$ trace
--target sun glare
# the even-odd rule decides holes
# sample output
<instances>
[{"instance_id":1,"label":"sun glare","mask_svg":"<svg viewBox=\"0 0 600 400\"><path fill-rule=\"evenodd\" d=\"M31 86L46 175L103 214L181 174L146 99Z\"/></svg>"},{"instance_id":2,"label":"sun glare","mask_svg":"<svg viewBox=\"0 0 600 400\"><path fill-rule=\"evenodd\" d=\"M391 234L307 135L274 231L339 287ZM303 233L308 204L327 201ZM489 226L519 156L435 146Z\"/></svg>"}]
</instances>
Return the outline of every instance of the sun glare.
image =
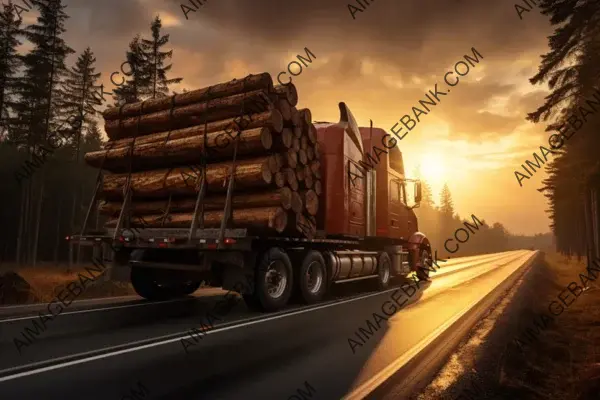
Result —
<instances>
[{"instance_id":1,"label":"sun glare","mask_svg":"<svg viewBox=\"0 0 600 400\"><path fill-rule=\"evenodd\" d=\"M421 165L422 178L431 183L436 183L444 181L446 177L445 174L445 165L443 157L439 154L425 153L422 157L420 165Z\"/></svg>"}]
</instances>

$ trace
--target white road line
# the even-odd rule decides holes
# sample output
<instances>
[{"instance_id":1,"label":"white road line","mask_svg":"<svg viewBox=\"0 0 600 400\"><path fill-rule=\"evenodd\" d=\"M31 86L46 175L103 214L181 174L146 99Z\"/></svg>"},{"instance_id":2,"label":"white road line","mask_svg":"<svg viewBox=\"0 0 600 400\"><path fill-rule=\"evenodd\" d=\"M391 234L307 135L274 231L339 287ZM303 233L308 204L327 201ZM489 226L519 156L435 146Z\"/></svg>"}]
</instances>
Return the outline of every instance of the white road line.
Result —
<instances>
[{"instance_id":1,"label":"white road line","mask_svg":"<svg viewBox=\"0 0 600 400\"><path fill-rule=\"evenodd\" d=\"M43 373L72 366L86 363L102 359L164 345L174 343L189 335L189 332L182 332L178 337L116 351L114 351L99 355L57 364L11 375L0 377L0 382L4 382L24 377ZM249 321L235 325L219 328L215 328L205 332L205 335L211 334L215 334L231 330L277 320L289 317L353 302L385 294L402 288L401 286L383 291L355 297L345 300L340 300L327 304L312 307L296 311L287 312L253 321ZM70 357L76 357L84 354L81 353L68 356ZM133 345L141 342L139 341L127 343ZM0 370L1 374L7 370ZM27 368L27 365L22 366Z\"/></svg>"}]
</instances>

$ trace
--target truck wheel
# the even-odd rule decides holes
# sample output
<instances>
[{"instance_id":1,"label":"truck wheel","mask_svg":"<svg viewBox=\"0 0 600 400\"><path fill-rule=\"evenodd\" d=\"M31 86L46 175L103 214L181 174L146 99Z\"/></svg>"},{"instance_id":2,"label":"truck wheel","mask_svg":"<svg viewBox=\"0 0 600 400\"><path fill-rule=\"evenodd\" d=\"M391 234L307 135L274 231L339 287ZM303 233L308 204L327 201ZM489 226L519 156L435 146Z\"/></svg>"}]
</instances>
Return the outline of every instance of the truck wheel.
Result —
<instances>
[{"instance_id":1,"label":"truck wheel","mask_svg":"<svg viewBox=\"0 0 600 400\"><path fill-rule=\"evenodd\" d=\"M290 298L293 286L293 271L290 259L286 252L282 248L273 247L263 254L257 266L256 275L255 296L264 311L276 311L284 307Z\"/></svg>"},{"instance_id":2,"label":"truck wheel","mask_svg":"<svg viewBox=\"0 0 600 400\"><path fill-rule=\"evenodd\" d=\"M302 261L301 267L296 269L295 279L297 283L297 287L302 300L307 304L312 304L321 300L325 295L327 287L327 268L323 257L319 251L311 250L306 253Z\"/></svg>"},{"instance_id":3,"label":"truck wheel","mask_svg":"<svg viewBox=\"0 0 600 400\"><path fill-rule=\"evenodd\" d=\"M391 260L389 256L386 252L382 252L378 257L378 290L386 290L389 286L391 274Z\"/></svg>"},{"instance_id":4,"label":"truck wheel","mask_svg":"<svg viewBox=\"0 0 600 400\"><path fill-rule=\"evenodd\" d=\"M417 270L416 275L420 281L429 281L430 268L433 264L432 262L431 253L426 249L422 249L419 254L419 263L417 266Z\"/></svg>"},{"instance_id":5,"label":"truck wheel","mask_svg":"<svg viewBox=\"0 0 600 400\"><path fill-rule=\"evenodd\" d=\"M138 295L148 300L154 301L167 300L175 296L173 292L170 288L159 285L157 281L154 278L153 273L154 271L143 268L133 267L131 271L131 282L134 289Z\"/></svg>"}]
</instances>

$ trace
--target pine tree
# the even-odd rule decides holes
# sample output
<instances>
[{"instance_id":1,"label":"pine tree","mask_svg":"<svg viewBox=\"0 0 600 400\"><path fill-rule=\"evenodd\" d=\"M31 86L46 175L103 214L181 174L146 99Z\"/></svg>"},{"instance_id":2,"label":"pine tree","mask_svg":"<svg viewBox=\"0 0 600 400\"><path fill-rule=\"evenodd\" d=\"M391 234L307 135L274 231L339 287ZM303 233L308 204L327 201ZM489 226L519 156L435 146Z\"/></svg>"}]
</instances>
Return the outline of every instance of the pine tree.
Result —
<instances>
[{"instance_id":1,"label":"pine tree","mask_svg":"<svg viewBox=\"0 0 600 400\"><path fill-rule=\"evenodd\" d=\"M152 40L142 39L141 44L142 49L147 59L151 89L151 98L166 96L169 92L169 85L180 83L182 78L167 79L167 72L171 70L172 64L164 66L165 59L172 59L173 50L164 53L160 49L168 43L170 35L161 36L160 32L162 24L158 15L151 24Z\"/></svg>"},{"instance_id":2,"label":"pine tree","mask_svg":"<svg viewBox=\"0 0 600 400\"><path fill-rule=\"evenodd\" d=\"M16 48L22 44L17 37L22 33L20 26L20 19L16 18L16 14L12 2L7 3L2 5L3 9L0 12L0 139L8 138L8 133L10 122L10 111L13 100L12 98L15 91L15 76L21 63Z\"/></svg>"},{"instance_id":3,"label":"pine tree","mask_svg":"<svg viewBox=\"0 0 600 400\"><path fill-rule=\"evenodd\" d=\"M74 67L70 68L64 83L63 98L61 114L66 117L77 116L76 126L71 126L71 130L76 130L74 143L75 151L75 160L79 162L80 156L81 139L84 128L94 122L93 117L98 114L97 107L101 105L101 99L96 96L95 92L96 82L100 79L101 73L96 73L94 65L96 61L93 53L89 47L79 56Z\"/></svg>"},{"instance_id":4,"label":"pine tree","mask_svg":"<svg viewBox=\"0 0 600 400\"><path fill-rule=\"evenodd\" d=\"M16 87L19 98L15 104L17 115L14 124L16 138L26 145L30 163L34 156L39 157L40 145L45 145L51 132L54 132L57 103L61 100L60 91L61 80L66 71L65 59L68 55L74 52L60 36L65 32L65 22L68 18L61 0L31 0L32 5L40 11L36 23L25 28L24 33L32 46L31 51L22 57L24 69L23 74ZM29 262L36 264L40 225L44 195L45 163L39 166L40 171L35 172L36 185L32 185L32 178L29 178L27 187L22 188L25 190L22 214L26 215L22 231L26 236L26 245ZM19 238L19 247L22 239Z\"/></svg>"},{"instance_id":5,"label":"pine tree","mask_svg":"<svg viewBox=\"0 0 600 400\"><path fill-rule=\"evenodd\" d=\"M151 95L151 80L148 59L142 48L139 34L129 43L129 49L126 53L126 63L131 70L125 74L130 77L125 80L124 84L113 91L113 98L117 106L127 103L133 103L143 100L146 96Z\"/></svg>"},{"instance_id":6,"label":"pine tree","mask_svg":"<svg viewBox=\"0 0 600 400\"><path fill-rule=\"evenodd\" d=\"M447 184L444 185L440 194L440 212L449 217L452 217L454 214L454 207L452 198L451 193Z\"/></svg>"}]
</instances>

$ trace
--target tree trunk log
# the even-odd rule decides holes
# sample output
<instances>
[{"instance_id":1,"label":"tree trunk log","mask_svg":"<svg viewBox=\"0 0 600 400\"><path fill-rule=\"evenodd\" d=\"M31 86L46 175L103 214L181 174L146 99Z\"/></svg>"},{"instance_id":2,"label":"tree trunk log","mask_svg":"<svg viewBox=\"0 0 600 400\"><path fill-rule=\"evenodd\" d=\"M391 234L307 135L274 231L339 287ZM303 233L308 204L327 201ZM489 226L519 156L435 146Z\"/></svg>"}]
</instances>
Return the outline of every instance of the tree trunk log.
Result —
<instances>
[{"instance_id":1,"label":"tree trunk log","mask_svg":"<svg viewBox=\"0 0 600 400\"><path fill-rule=\"evenodd\" d=\"M309 123L308 125L307 136L311 144L316 144L318 140L317 139L317 130L313 123Z\"/></svg>"},{"instance_id":2,"label":"tree trunk log","mask_svg":"<svg viewBox=\"0 0 600 400\"><path fill-rule=\"evenodd\" d=\"M311 109L305 108L298 110L300 114L300 118L302 122L301 125L308 125L312 123L312 114L310 110Z\"/></svg>"},{"instance_id":3,"label":"tree trunk log","mask_svg":"<svg viewBox=\"0 0 600 400\"><path fill-rule=\"evenodd\" d=\"M298 164L298 157L297 152L292 149L294 148L290 148L285 155L285 165L291 168L295 168Z\"/></svg>"},{"instance_id":4,"label":"tree trunk log","mask_svg":"<svg viewBox=\"0 0 600 400\"><path fill-rule=\"evenodd\" d=\"M134 197L147 197L151 198L166 197L170 194L177 195L195 195L199 190L202 179L201 165L139 172L131 174L131 181ZM236 164L234 177L236 190L259 189L268 187L272 181L273 175L269 168L269 157L255 159L239 160ZM207 188L209 192L225 192L232 165L231 161L226 163L208 164L206 171ZM128 174L106 174L103 179L102 192L107 199L118 199L122 197Z\"/></svg>"},{"instance_id":5,"label":"tree trunk log","mask_svg":"<svg viewBox=\"0 0 600 400\"><path fill-rule=\"evenodd\" d=\"M312 190L308 190L304 191L299 192L301 196L304 206L307 212L312 216L317 215L319 206L319 198L317 194Z\"/></svg>"},{"instance_id":6,"label":"tree trunk log","mask_svg":"<svg viewBox=\"0 0 600 400\"><path fill-rule=\"evenodd\" d=\"M297 180L300 182L304 181L305 177L305 174L306 170L304 166L298 165L297 165L295 169L296 173Z\"/></svg>"},{"instance_id":7,"label":"tree trunk log","mask_svg":"<svg viewBox=\"0 0 600 400\"><path fill-rule=\"evenodd\" d=\"M291 106L296 106L298 102L298 95L296 87L293 83L282 85L276 85L274 88L274 92L278 94L280 97L284 98L288 101Z\"/></svg>"},{"instance_id":8,"label":"tree trunk log","mask_svg":"<svg viewBox=\"0 0 600 400\"><path fill-rule=\"evenodd\" d=\"M130 117L118 120L106 120L104 129L111 140L121 139L127 137L139 136L168 130L202 124L206 121L211 122L229 118L251 116L274 108L271 98L264 91L259 90L251 92L239 94L212 100L208 103L196 103L168 110L159 111L149 114L145 114L138 117Z\"/></svg>"},{"instance_id":9,"label":"tree trunk log","mask_svg":"<svg viewBox=\"0 0 600 400\"><path fill-rule=\"evenodd\" d=\"M314 161L310 163L310 169L313 175L318 179L322 178L321 177L320 162L318 161Z\"/></svg>"},{"instance_id":10,"label":"tree trunk log","mask_svg":"<svg viewBox=\"0 0 600 400\"><path fill-rule=\"evenodd\" d=\"M303 187L306 189L313 189L314 185L313 187L315 181L313 175L311 174L305 174L305 178L303 183Z\"/></svg>"},{"instance_id":11,"label":"tree trunk log","mask_svg":"<svg viewBox=\"0 0 600 400\"><path fill-rule=\"evenodd\" d=\"M302 119L300 114L296 107L292 107L291 109L292 115L291 121L295 127L300 127L302 126Z\"/></svg>"},{"instance_id":12,"label":"tree trunk log","mask_svg":"<svg viewBox=\"0 0 600 400\"><path fill-rule=\"evenodd\" d=\"M300 148L306 151L308 149L309 143L308 137L304 135L302 135L300 139Z\"/></svg>"},{"instance_id":13,"label":"tree trunk log","mask_svg":"<svg viewBox=\"0 0 600 400\"><path fill-rule=\"evenodd\" d=\"M273 91L273 82L269 72L256 75L250 75L242 79L237 79L184 93L172 96L146 100L147 101L128 104L124 105L121 109L118 107L109 108L102 113L105 120L112 120L160 111L169 109L173 106L178 107L196 103L206 102L207 100L224 97L251 91L258 90Z\"/></svg>"},{"instance_id":14,"label":"tree trunk log","mask_svg":"<svg viewBox=\"0 0 600 400\"><path fill-rule=\"evenodd\" d=\"M308 160L307 153L304 149L300 149L298 152L298 160L301 165L308 165Z\"/></svg>"},{"instance_id":15,"label":"tree trunk log","mask_svg":"<svg viewBox=\"0 0 600 400\"><path fill-rule=\"evenodd\" d=\"M262 208L254 208L233 210L231 223L237 228L248 228L260 230L265 230L272 229L280 233L287 227L287 215L286 211L279 207L264 207ZM190 228L193 217L193 213L179 213L166 216L160 215L150 215L142 217L132 217L131 219L133 228L157 228L161 227L176 228ZM204 228L220 228L224 215L223 210L220 211L209 211L204 214ZM116 226L117 220L112 218L105 226L112 227Z\"/></svg>"},{"instance_id":16,"label":"tree trunk log","mask_svg":"<svg viewBox=\"0 0 600 400\"><path fill-rule=\"evenodd\" d=\"M321 196L322 192L322 188L321 181L319 180L315 180L314 183L314 189L315 193L319 196Z\"/></svg>"},{"instance_id":17,"label":"tree trunk log","mask_svg":"<svg viewBox=\"0 0 600 400\"><path fill-rule=\"evenodd\" d=\"M314 144L315 160L319 160L321 159L320 144L317 142L315 143Z\"/></svg>"},{"instance_id":18,"label":"tree trunk log","mask_svg":"<svg viewBox=\"0 0 600 400\"><path fill-rule=\"evenodd\" d=\"M233 209L252 208L279 206L286 210L301 211L303 206L302 201L298 194L287 187L283 187L274 191L257 193L246 193L232 196L232 200L231 204ZM157 214L194 212L196 197L172 199L170 205L168 199L161 200L147 201L140 200L131 203L131 215L135 216ZM118 217L123 202L115 201L102 201L98 209L99 213L113 217ZM223 210L227 198L224 194L219 196L211 196L204 199L203 203L205 211L219 210ZM300 207L298 207L298 201L300 201Z\"/></svg>"},{"instance_id":19,"label":"tree trunk log","mask_svg":"<svg viewBox=\"0 0 600 400\"><path fill-rule=\"evenodd\" d=\"M298 191L299 185L298 180L296 176L295 169L289 168L284 168L282 171L283 175L284 174L287 185L294 191Z\"/></svg>"},{"instance_id":20,"label":"tree trunk log","mask_svg":"<svg viewBox=\"0 0 600 400\"><path fill-rule=\"evenodd\" d=\"M311 162L315 159L315 155L313 146L311 145L309 145L306 150L307 156L309 163Z\"/></svg>"},{"instance_id":21,"label":"tree trunk log","mask_svg":"<svg viewBox=\"0 0 600 400\"><path fill-rule=\"evenodd\" d=\"M283 165L283 157L279 154L274 154L269 156L268 157L268 161L269 169L272 174L274 174L278 172L282 169Z\"/></svg>"},{"instance_id":22,"label":"tree trunk log","mask_svg":"<svg viewBox=\"0 0 600 400\"><path fill-rule=\"evenodd\" d=\"M300 139L295 137L293 140L292 149L296 152L298 152L301 148L301 146Z\"/></svg>"},{"instance_id":23,"label":"tree trunk log","mask_svg":"<svg viewBox=\"0 0 600 400\"><path fill-rule=\"evenodd\" d=\"M293 212L298 213L298 212L302 212L304 205L302 199L302 198L298 192L292 191L291 190L292 201L291 208Z\"/></svg>"},{"instance_id":24,"label":"tree trunk log","mask_svg":"<svg viewBox=\"0 0 600 400\"><path fill-rule=\"evenodd\" d=\"M281 98L277 100L276 105L276 109L280 111L285 122L286 121L291 121L292 117L292 111L291 106L287 100L283 98Z\"/></svg>"},{"instance_id":25,"label":"tree trunk log","mask_svg":"<svg viewBox=\"0 0 600 400\"><path fill-rule=\"evenodd\" d=\"M246 130L262 127L268 128L274 132L282 132L283 126L283 118L278 110L271 110L257 114L251 116L230 118L223 120L215 121L207 124L207 134L212 132L223 131L234 137L239 129ZM135 138L135 144L146 144L154 142L161 142L172 139L179 139L204 134L204 123L187 128L151 134ZM107 142L103 145L103 149L112 149L131 146L131 143L134 142L134 138L127 138Z\"/></svg>"},{"instance_id":26,"label":"tree trunk log","mask_svg":"<svg viewBox=\"0 0 600 400\"><path fill-rule=\"evenodd\" d=\"M286 178L284 173L280 171L273 175L273 177L276 187L281 188L285 187L286 183Z\"/></svg>"},{"instance_id":27,"label":"tree trunk log","mask_svg":"<svg viewBox=\"0 0 600 400\"><path fill-rule=\"evenodd\" d=\"M204 136L197 135L184 138L159 142L152 142L145 144L135 144L133 150L132 168L136 170L145 169L153 169L170 166L179 166L189 163L199 162L203 158L204 144ZM123 147L112 150L103 150L87 153L84 158L87 164L96 168L101 168L114 172L123 172L128 171L131 159L129 147ZM269 129L263 127L244 131L239 135L238 155L261 155L272 147L272 136ZM224 130L207 134L207 161L214 161L229 158L233 155L235 138L239 133L233 133L231 137Z\"/></svg>"}]
</instances>

